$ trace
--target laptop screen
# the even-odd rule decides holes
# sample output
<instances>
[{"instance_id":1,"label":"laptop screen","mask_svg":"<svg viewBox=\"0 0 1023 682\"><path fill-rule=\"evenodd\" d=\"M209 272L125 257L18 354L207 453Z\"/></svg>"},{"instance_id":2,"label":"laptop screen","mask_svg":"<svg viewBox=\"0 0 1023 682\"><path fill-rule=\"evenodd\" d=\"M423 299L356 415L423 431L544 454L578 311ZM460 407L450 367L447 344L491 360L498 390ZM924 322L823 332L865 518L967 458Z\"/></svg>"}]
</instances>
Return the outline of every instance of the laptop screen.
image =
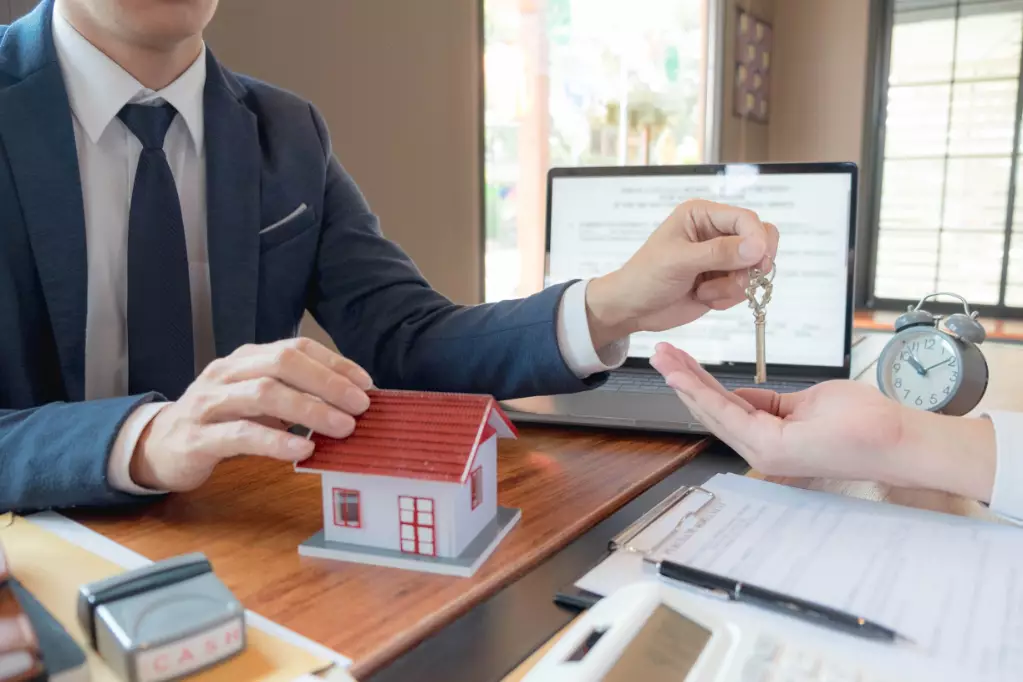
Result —
<instances>
[{"instance_id":1,"label":"laptop screen","mask_svg":"<svg viewBox=\"0 0 1023 682\"><path fill-rule=\"evenodd\" d=\"M848 360L851 317L851 277L856 171L853 164L730 164L710 166L553 169L548 177L548 285L600 275L620 267L679 203L695 197L749 208L777 226L781 236L777 257L772 299L767 306L766 355L769 365L842 369ZM711 311L693 323L659 333L637 333L631 339L630 358L648 360L657 342L666 341L687 351L703 365L727 365L756 362L753 312L744 302L726 311Z\"/></svg>"}]
</instances>

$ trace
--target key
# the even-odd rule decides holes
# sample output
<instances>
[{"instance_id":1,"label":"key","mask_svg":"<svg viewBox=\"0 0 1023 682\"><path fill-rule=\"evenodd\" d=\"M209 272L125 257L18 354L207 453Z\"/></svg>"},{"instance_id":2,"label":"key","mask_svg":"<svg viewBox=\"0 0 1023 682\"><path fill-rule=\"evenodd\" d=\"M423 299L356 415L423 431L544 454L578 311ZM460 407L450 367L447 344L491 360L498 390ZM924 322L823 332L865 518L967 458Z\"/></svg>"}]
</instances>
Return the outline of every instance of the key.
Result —
<instances>
[{"instance_id":1,"label":"key","mask_svg":"<svg viewBox=\"0 0 1023 682\"><path fill-rule=\"evenodd\" d=\"M756 368L754 383L759 384L766 382L766 354L765 349L766 307L771 298L776 267L772 263L770 271L766 273L755 267L749 269L749 283L745 292L749 303L749 307L753 310L756 333ZM762 290L760 298L756 298L758 290Z\"/></svg>"}]
</instances>

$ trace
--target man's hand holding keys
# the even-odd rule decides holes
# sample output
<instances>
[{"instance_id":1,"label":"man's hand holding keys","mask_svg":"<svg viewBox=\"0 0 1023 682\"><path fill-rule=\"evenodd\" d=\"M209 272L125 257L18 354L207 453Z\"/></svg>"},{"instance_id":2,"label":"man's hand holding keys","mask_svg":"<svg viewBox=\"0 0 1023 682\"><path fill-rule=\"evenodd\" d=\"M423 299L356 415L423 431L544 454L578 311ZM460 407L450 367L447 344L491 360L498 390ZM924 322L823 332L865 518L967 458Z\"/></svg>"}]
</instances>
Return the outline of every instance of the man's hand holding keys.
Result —
<instances>
[{"instance_id":1,"label":"man's hand holding keys","mask_svg":"<svg viewBox=\"0 0 1023 682\"><path fill-rule=\"evenodd\" d=\"M313 442L285 431L288 425L299 422L317 432L340 438L349 435L354 428L354 418L369 407L368 389L373 385L370 377L360 366L309 338L295 338L270 344L243 346L230 355L210 363L177 402L168 404L152 419L137 444L130 468L132 480L139 485L156 490L179 491L194 489L203 483L221 460L240 455L258 455L286 461L301 461L312 454Z\"/></svg>"}]
</instances>

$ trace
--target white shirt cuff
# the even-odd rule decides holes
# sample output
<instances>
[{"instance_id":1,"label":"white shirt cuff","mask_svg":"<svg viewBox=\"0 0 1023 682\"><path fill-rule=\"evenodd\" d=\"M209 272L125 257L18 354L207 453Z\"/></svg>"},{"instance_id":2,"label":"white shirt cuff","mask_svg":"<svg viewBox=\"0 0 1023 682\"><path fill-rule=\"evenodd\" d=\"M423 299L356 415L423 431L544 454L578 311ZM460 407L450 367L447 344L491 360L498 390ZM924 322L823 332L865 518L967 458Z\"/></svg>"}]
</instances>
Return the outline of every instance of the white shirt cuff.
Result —
<instances>
[{"instance_id":1,"label":"white shirt cuff","mask_svg":"<svg viewBox=\"0 0 1023 682\"><path fill-rule=\"evenodd\" d=\"M1008 412L994 411L984 414L991 421L994 427L996 439L996 471L989 508L1001 516L1023 523L1023 414Z\"/></svg>"},{"instance_id":2,"label":"white shirt cuff","mask_svg":"<svg viewBox=\"0 0 1023 682\"><path fill-rule=\"evenodd\" d=\"M583 379L597 373L611 370L621 366L626 359L629 347L629 337L622 339L595 350L590 332L585 297L588 280L573 283L565 292L560 302L557 317L557 338L559 349L567 365L577 378Z\"/></svg>"},{"instance_id":3,"label":"white shirt cuff","mask_svg":"<svg viewBox=\"0 0 1023 682\"><path fill-rule=\"evenodd\" d=\"M130 475L130 463L140 436L146 427L157 414L169 403L160 402L145 404L135 409L126 419L119 432L108 460L107 476L111 487L122 492L139 495L161 494L163 491L148 489L135 484Z\"/></svg>"}]
</instances>

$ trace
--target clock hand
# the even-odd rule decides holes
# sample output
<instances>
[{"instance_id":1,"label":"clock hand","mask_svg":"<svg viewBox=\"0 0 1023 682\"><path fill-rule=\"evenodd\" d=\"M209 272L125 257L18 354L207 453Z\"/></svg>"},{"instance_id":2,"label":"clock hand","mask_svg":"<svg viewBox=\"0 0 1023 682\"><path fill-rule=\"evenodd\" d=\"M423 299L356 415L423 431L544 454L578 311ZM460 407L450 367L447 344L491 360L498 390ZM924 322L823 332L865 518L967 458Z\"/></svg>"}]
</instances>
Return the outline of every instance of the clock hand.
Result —
<instances>
[{"instance_id":1,"label":"clock hand","mask_svg":"<svg viewBox=\"0 0 1023 682\"><path fill-rule=\"evenodd\" d=\"M907 359L910 365L914 367L918 374L922 376L926 374L927 370L922 365L912 352L910 352Z\"/></svg>"},{"instance_id":2,"label":"clock hand","mask_svg":"<svg viewBox=\"0 0 1023 682\"><path fill-rule=\"evenodd\" d=\"M925 373L930 370L942 365L946 364L952 360L952 358L950 357L925 369Z\"/></svg>"}]
</instances>

